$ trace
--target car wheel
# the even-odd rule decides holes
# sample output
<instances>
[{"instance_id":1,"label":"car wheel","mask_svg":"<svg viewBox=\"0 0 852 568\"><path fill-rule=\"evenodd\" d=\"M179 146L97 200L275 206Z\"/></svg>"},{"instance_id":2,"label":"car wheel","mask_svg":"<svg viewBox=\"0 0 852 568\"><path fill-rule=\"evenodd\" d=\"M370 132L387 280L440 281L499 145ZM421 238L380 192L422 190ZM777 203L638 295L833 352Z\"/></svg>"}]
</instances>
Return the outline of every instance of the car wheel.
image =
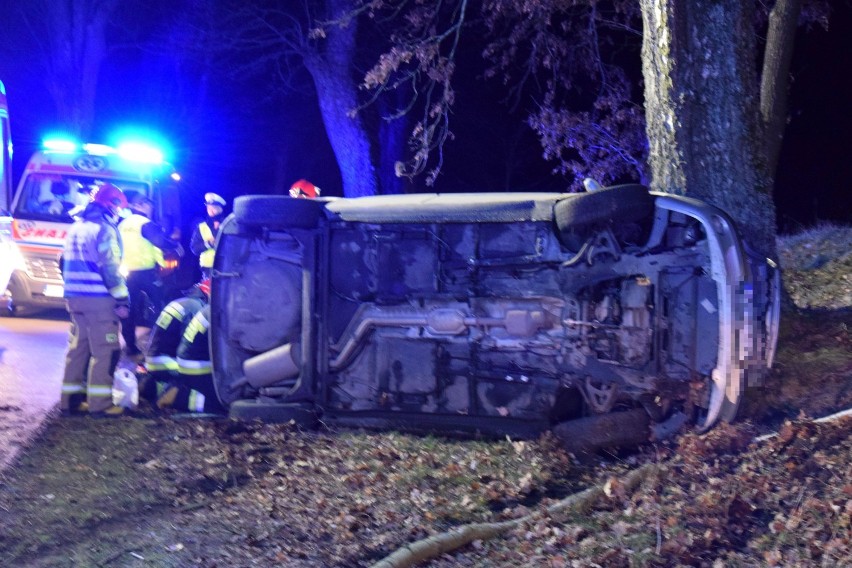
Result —
<instances>
[{"instance_id":1,"label":"car wheel","mask_svg":"<svg viewBox=\"0 0 852 568\"><path fill-rule=\"evenodd\" d=\"M260 420L267 423L286 423L291 421L300 427L308 429L316 428L319 422L317 410L314 405L303 403L279 403L266 399L242 399L232 402L229 409L229 417L245 421Z\"/></svg>"},{"instance_id":2,"label":"car wheel","mask_svg":"<svg viewBox=\"0 0 852 568\"><path fill-rule=\"evenodd\" d=\"M609 225L613 226L630 224L645 220L649 220L654 210L654 199L649 193L646 187L638 184L626 184L602 189L592 192L573 195L556 203L554 212L556 225L565 243L569 245L585 238L590 230L602 226Z\"/></svg>"},{"instance_id":3,"label":"car wheel","mask_svg":"<svg viewBox=\"0 0 852 568\"><path fill-rule=\"evenodd\" d=\"M323 214L324 207L323 203L307 199L298 199L285 196L263 196L254 195L237 197L234 202L234 216L241 225L248 226L262 226L274 229L279 228L299 228L308 229L316 227Z\"/></svg>"}]
</instances>

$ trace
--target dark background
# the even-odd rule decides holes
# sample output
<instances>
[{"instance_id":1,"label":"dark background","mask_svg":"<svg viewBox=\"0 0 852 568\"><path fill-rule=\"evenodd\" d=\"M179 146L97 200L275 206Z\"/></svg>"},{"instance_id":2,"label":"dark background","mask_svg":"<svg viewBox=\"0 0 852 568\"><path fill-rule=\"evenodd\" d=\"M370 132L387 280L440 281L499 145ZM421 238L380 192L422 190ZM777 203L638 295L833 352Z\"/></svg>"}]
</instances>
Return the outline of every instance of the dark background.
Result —
<instances>
[{"instance_id":1,"label":"dark background","mask_svg":"<svg viewBox=\"0 0 852 568\"><path fill-rule=\"evenodd\" d=\"M143 127L169 143L168 157L183 175L182 203L186 223L203 213L202 195L213 190L230 199L241 194L279 192L298 178L308 178L323 189L323 195L341 195L341 184L336 162L325 135L309 77L296 77L297 90L272 99L263 80L245 81L211 76L203 107L202 121L189 130L185 102L201 95L188 88L181 76L194 70L175 69L168 58L131 49L108 57L101 72L94 141L102 141L118 127ZM829 31L799 29L791 71L790 118L785 136L776 183L777 223L781 232L794 232L825 221L852 223L852 154L852 9L848 0L834 2ZM541 162L539 142L528 129L519 130L500 103L482 99L482 87L467 89L460 84L451 124L456 139L448 143L445 164L434 191L486 191L507 186L559 191L567 186L565 180L548 176L554 164ZM6 85L12 119L15 182L29 157L47 133L58 131L51 101L42 84L37 65L23 53L0 58L0 77ZM517 144L533 166L506 172L503 159L511 142ZM411 189L426 190L419 181Z\"/></svg>"}]
</instances>

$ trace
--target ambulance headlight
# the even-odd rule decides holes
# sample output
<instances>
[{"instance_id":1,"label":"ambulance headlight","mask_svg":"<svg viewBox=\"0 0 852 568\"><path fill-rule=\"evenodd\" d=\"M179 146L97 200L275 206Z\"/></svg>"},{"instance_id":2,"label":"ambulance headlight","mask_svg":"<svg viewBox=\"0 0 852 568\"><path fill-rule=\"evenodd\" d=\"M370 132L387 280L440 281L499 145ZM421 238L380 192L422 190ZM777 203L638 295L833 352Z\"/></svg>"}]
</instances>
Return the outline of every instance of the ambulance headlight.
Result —
<instances>
[{"instance_id":1,"label":"ambulance headlight","mask_svg":"<svg viewBox=\"0 0 852 568\"><path fill-rule=\"evenodd\" d=\"M5 264L8 262L7 266L11 266L13 270L26 270L26 262L17 245L11 241L7 243L0 243L0 264Z\"/></svg>"}]
</instances>

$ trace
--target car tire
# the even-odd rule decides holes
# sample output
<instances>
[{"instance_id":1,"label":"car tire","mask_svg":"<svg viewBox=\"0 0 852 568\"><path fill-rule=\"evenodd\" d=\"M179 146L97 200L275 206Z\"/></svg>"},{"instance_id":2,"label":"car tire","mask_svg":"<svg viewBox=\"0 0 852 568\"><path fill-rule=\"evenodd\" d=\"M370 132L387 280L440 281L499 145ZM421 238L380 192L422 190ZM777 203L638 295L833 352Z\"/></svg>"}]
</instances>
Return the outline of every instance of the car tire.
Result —
<instances>
[{"instance_id":1,"label":"car tire","mask_svg":"<svg viewBox=\"0 0 852 568\"><path fill-rule=\"evenodd\" d=\"M229 406L229 417L235 419L246 421L260 420L266 423L287 423L292 421L297 426L307 429L315 429L319 423L319 417L315 405L304 403L283 403L275 402L269 399L257 398L259 399L243 399L235 401Z\"/></svg>"},{"instance_id":2,"label":"car tire","mask_svg":"<svg viewBox=\"0 0 852 568\"><path fill-rule=\"evenodd\" d=\"M307 199L297 199L285 196L264 196L253 195L249 196L239 196L234 201L234 216L241 225L251 227L261 226L273 229L282 228L296 228L309 229L317 227L319 220L324 214L324 207L323 203Z\"/></svg>"},{"instance_id":3,"label":"car tire","mask_svg":"<svg viewBox=\"0 0 852 568\"><path fill-rule=\"evenodd\" d=\"M638 184L627 184L600 189L596 191L574 195L560 201L556 204L554 212L555 222L563 241L568 245L584 240L590 230L602 226L642 221L650 218L654 210L654 200L645 186Z\"/></svg>"}]
</instances>

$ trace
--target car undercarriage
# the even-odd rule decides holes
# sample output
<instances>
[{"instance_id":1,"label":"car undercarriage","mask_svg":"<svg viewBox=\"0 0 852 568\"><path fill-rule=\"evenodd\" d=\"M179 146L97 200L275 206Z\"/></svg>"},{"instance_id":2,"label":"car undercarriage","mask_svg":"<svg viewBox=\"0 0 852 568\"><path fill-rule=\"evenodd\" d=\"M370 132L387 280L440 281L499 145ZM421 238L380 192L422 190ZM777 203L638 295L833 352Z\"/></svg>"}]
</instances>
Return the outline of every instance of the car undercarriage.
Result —
<instances>
[{"instance_id":1,"label":"car undercarriage","mask_svg":"<svg viewBox=\"0 0 852 568\"><path fill-rule=\"evenodd\" d=\"M608 188L589 194L431 194L314 201L266 196L241 197L218 240L212 292L213 316L211 342L217 393L235 417L285 421L290 419L358 426L530 437L560 424L613 423L604 429L644 430L671 420L692 421L700 430L734 417L745 386L759 385L770 363L777 333L778 274L772 263L746 250L725 213L692 200L648 192L634 185ZM584 438L594 428L566 433Z\"/></svg>"}]
</instances>

